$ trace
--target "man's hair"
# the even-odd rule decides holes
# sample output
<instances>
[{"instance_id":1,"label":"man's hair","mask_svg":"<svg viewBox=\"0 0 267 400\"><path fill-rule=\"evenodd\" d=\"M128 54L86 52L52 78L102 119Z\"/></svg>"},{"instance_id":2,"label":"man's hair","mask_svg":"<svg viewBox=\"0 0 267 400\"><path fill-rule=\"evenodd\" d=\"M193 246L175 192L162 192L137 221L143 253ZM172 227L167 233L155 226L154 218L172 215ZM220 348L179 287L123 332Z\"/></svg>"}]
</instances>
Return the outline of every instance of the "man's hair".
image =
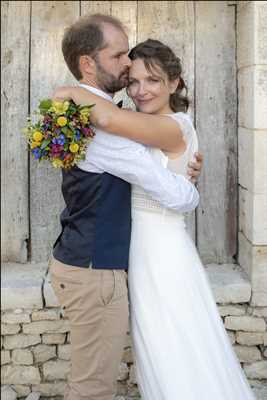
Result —
<instances>
[{"instance_id":1,"label":"man's hair","mask_svg":"<svg viewBox=\"0 0 267 400\"><path fill-rule=\"evenodd\" d=\"M98 51L106 47L106 45L104 38L103 29L105 24L109 24L125 33L125 28L119 19L108 15L100 14L93 14L80 18L76 22L66 29L62 41L62 50L65 61L69 69L76 79L80 80L82 77L79 67L79 58L83 55L90 55L91 57L95 57Z\"/></svg>"}]
</instances>

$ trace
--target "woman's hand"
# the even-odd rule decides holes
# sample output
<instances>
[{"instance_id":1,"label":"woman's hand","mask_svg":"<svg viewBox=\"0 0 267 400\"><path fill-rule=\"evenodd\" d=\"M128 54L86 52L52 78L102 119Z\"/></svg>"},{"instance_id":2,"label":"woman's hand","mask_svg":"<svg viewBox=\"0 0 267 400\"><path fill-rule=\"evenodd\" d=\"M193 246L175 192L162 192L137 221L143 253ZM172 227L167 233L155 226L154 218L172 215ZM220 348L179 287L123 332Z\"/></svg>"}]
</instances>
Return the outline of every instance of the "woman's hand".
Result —
<instances>
[{"instance_id":1,"label":"woman's hand","mask_svg":"<svg viewBox=\"0 0 267 400\"><path fill-rule=\"evenodd\" d=\"M60 87L57 87L52 96L52 99L55 101L60 101L73 100L72 95L72 87L70 86L64 86Z\"/></svg>"},{"instance_id":2,"label":"woman's hand","mask_svg":"<svg viewBox=\"0 0 267 400\"><path fill-rule=\"evenodd\" d=\"M189 162L188 165L188 174L190 177L190 181L193 183L197 183L198 178L201 172L203 161L203 155L200 153L196 153L194 154L196 162Z\"/></svg>"}]
</instances>

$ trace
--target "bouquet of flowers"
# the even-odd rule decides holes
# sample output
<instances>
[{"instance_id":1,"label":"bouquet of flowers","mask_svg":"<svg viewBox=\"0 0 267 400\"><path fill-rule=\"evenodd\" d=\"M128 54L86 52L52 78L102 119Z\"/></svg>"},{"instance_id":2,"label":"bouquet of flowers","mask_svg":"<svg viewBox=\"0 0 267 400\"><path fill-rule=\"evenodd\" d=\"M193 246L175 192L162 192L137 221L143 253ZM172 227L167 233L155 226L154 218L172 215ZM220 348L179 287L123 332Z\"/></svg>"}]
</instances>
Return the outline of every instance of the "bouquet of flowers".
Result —
<instances>
[{"instance_id":1,"label":"bouquet of flowers","mask_svg":"<svg viewBox=\"0 0 267 400\"><path fill-rule=\"evenodd\" d=\"M85 159L86 147L95 135L90 124L90 114L91 108L95 105L88 105L84 106L78 105L71 101L65 101L61 102L48 99L40 101L39 107L39 111L35 112L38 116L36 123L33 123L31 117L29 117L27 127L22 130L25 135L29 146L29 150L34 158L39 161L44 160L49 160L54 167L68 169L75 165L81 160Z\"/></svg>"}]
</instances>

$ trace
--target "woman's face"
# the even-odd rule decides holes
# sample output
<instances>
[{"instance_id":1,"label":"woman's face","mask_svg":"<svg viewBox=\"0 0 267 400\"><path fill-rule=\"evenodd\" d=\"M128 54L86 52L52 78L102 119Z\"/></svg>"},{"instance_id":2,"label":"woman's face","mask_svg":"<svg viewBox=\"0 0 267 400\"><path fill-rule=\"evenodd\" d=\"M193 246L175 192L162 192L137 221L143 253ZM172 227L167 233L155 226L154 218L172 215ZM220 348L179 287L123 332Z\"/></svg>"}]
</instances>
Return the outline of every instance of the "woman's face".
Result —
<instances>
[{"instance_id":1,"label":"woman's face","mask_svg":"<svg viewBox=\"0 0 267 400\"><path fill-rule=\"evenodd\" d=\"M178 84L178 79L170 82L165 72L158 66L151 68L152 73L147 69L142 59L137 59L132 61L129 73L129 82L127 90L128 95L130 96L135 104L138 111L153 114L160 114L173 113L169 105L169 99L171 94L174 93Z\"/></svg>"}]
</instances>

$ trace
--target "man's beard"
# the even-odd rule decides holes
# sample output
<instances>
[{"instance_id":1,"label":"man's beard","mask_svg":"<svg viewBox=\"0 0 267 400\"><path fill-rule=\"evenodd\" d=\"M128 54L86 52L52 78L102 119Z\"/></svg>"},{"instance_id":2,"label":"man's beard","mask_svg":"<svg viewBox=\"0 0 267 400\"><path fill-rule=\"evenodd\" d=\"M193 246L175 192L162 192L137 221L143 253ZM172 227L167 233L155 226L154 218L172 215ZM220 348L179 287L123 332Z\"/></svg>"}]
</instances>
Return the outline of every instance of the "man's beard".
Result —
<instances>
[{"instance_id":1,"label":"man's beard","mask_svg":"<svg viewBox=\"0 0 267 400\"><path fill-rule=\"evenodd\" d=\"M108 93L115 93L127 86L128 82L128 68L123 72L121 73L119 77L115 77L114 75L107 72L102 66L97 58L95 58L95 60L97 67L97 74L96 76L99 87L104 91Z\"/></svg>"}]
</instances>

